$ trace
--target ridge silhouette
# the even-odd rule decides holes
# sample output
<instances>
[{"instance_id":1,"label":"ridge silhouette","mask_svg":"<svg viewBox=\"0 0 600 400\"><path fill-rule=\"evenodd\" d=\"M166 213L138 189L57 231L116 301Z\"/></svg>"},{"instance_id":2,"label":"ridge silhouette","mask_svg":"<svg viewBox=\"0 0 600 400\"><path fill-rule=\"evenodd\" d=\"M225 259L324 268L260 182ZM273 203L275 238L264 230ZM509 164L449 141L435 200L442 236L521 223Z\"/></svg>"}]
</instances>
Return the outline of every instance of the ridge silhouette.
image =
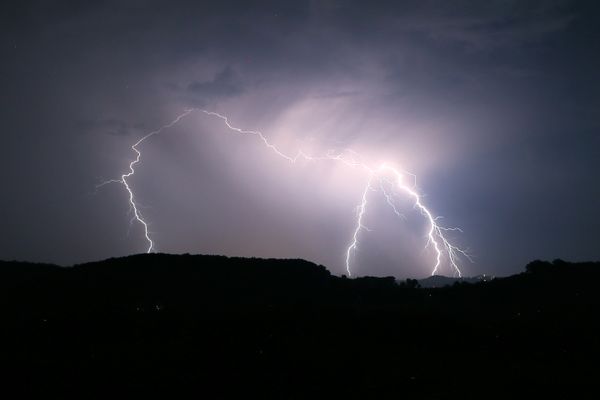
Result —
<instances>
[{"instance_id":1,"label":"ridge silhouette","mask_svg":"<svg viewBox=\"0 0 600 400\"><path fill-rule=\"evenodd\" d=\"M419 288L419 281L368 277L351 279L331 275L325 267L302 260L283 260L191 255L143 254L66 267L44 264L0 262L2 329L0 355L2 380L28 397L56 393L86 398L120 396L174 396L189 393L212 398L239 397L280 398L423 398L474 397L503 398L508 392L514 397L563 393L570 395L595 391L600 331L598 321L600 263L578 263L533 261L522 274L474 283L460 282L441 288Z\"/></svg>"}]
</instances>

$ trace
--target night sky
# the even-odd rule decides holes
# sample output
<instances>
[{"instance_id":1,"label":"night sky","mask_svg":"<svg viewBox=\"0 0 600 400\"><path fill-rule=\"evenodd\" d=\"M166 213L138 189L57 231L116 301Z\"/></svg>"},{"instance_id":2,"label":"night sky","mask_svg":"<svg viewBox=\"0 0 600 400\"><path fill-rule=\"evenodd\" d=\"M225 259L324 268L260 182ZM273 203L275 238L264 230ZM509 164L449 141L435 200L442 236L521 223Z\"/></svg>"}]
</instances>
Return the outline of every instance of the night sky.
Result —
<instances>
[{"instance_id":1,"label":"night sky","mask_svg":"<svg viewBox=\"0 0 600 400\"><path fill-rule=\"evenodd\" d=\"M462 262L463 275L517 273L532 259L600 260L600 179L600 8L594 1L262 1L213 1L189 1L6 1L0 7L0 112L2 127L0 150L1 212L0 258L68 264L143 252L147 249L140 224L131 224L126 191L118 184L95 188L100 182L121 176L134 156L130 146L143 135L167 123L191 106L225 113L237 127L260 131L285 151L353 148L373 163L390 162L417 175L424 203L448 226L459 226L464 232L449 232L452 241L471 252L475 263ZM307 259L327 266L334 274L344 273L344 253L354 229L355 213L367 177L360 171L332 163L289 163L270 152L255 138L231 134L220 121L195 112L164 133L143 144L143 159L131 183L159 251ZM424 249L426 225L408 201L402 204L405 220L396 218L380 194L372 193L365 224L353 262L355 275L422 277L431 273L432 253ZM452 274L446 265L440 273Z\"/></svg>"}]
</instances>

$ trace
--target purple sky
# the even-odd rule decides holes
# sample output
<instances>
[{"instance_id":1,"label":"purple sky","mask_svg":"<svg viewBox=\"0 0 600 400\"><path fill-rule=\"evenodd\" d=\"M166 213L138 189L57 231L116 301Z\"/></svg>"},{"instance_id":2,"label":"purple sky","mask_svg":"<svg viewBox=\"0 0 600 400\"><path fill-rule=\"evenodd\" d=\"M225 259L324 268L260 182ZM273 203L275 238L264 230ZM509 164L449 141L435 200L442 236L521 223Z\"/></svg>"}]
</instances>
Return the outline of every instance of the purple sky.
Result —
<instances>
[{"instance_id":1,"label":"purple sky","mask_svg":"<svg viewBox=\"0 0 600 400\"><path fill-rule=\"evenodd\" d=\"M202 107L228 115L237 127L261 131L284 150L310 149L315 153L351 147L375 165L386 160L417 175L424 203L449 226L460 226L465 233L449 235L456 244L469 249L476 263L463 263L464 275L516 273L533 259L600 259L599 167L600 155L600 34L598 5L590 1L408 1L370 2L332 1L277 2L220 1L209 4L193 1L102 1L92 5L69 1L19 1L1 5L0 113L3 127L0 154L2 228L0 235L0 258L68 264L141 252L147 247L138 223L130 227L126 193L120 185L107 186L94 195L94 185L124 173L133 154L129 146L146 133L166 124L188 107ZM366 174L332 163L301 163L293 166L269 152L256 138L235 136L218 120L194 113L177 126L143 144L143 160L131 182L159 251L270 257L300 257L325 265L336 275L344 272L344 252L351 238ZM401 204L407 220L397 220L379 193L373 193L364 222L372 231L363 233L352 266L357 275L425 276L431 271L432 253L424 249L426 225L408 201Z\"/></svg>"}]
</instances>

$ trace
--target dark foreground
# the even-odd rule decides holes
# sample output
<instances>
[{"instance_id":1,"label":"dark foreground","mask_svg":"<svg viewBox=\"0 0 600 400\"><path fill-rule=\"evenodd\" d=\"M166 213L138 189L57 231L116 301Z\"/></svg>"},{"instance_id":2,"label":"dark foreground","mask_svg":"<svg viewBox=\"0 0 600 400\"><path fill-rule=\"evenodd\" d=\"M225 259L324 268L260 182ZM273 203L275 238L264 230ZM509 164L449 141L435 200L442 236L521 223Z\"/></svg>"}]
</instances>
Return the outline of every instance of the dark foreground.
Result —
<instances>
[{"instance_id":1,"label":"dark foreground","mask_svg":"<svg viewBox=\"0 0 600 400\"><path fill-rule=\"evenodd\" d=\"M282 261L200 256L178 256L154 254L108 260L69 268L21 263L0 263L1 322L0 375L4 392L16 390L20 397L47 397L56 393L84 399L159 396L172 399L191 392L195 398L276 398L280 399L329 398L480 398L538 398L551 394L573 398L592 397L598 393L600 336L600 264L532 263L523 274L487 282L436 289L415 289L413 281L399 286L392 278L345 279L331 276L324 267L297 260Z\"/></svg>"}]
</instances>

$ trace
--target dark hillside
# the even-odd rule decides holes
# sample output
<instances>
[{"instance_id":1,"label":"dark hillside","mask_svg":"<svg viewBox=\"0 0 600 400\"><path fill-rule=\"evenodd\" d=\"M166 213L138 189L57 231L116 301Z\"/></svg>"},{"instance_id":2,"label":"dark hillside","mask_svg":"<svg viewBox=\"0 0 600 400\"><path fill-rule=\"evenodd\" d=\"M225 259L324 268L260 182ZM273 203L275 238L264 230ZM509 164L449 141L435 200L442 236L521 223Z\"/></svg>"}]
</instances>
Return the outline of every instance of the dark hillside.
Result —
<instances>
[{"instance_id":1,"label":"dark hillside","mask_svg":"<svg viewBox=\"0 0 600 400\"><path fill-rule=\"evenodd\" d=\"M331 398L441 398L456 397L485 398L520 397L562 393L572 395L593 393L598 372L599 339L600 263L532 262L523 274L476 284L460 283L437 289L415 288L416 280L398 284L393 278L367 278L349 279L333 276L323 267L301 260L268 260L206 256L152 254L126 257L64 268L48 265L0 262L0 282L3 323L0 357L4 387L16 388L26 397L60 392L81 398L162 395L169 398L186 391L210 398L249 397L291 399L327 396Z\"/></svg>"}]
</instances>

